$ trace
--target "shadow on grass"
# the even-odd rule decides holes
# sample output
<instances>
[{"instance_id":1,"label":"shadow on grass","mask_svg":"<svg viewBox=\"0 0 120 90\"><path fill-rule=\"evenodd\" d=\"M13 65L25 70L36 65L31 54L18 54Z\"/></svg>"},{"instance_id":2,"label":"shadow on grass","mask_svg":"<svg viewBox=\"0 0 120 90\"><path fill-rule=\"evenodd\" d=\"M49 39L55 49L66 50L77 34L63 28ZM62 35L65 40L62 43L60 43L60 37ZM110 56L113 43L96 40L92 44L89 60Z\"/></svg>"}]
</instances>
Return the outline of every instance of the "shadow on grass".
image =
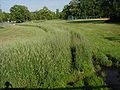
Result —
<instances>
[{"instance_id":1,"label":"shadow on grass","mask_svg":"<svg viewBox=\"0 0 120 90\"><path fill-rule=\"evenodd\" d=\"M12 84L11 83L7 81L5 84L5 88L7 89L11 87L12 89Z\"/></svg>"},{"instance_id":2,"label":"shadow on grass","mask_svg":"<svg viewBox=\"0 0 120 90\"><path fill-rule=\"evenodd\" d=\"M70 21L67 23L104 23L106 21L104 20L86 20L82 21Z\"/></svg>"},{"instance_id":3,"label":"shadow on grass","mask_svg":"<svg viewBox=\"0 0 120 90\"><path fill-rule=\"evenodd\" d=\"M0 25L0 29L3 29L5 27L1 26Z\"/></svg>"},{"instance_id":4,"label":"shadow on grass","mask_svg":"<svg viewBox=\"0 0 120 90\"><path fill-rule=\"evenodd\" d=\"M0 90L14 90L18 89L23 90L28 90L26 89L31 90L35 90L33 89L37 90L35 89L42 90L94 90L92 89L96 90L101 89L99 90L109 88L110 90L110 88L114 90L120 90L120 85L109 85L95 86L87 86L89 85L85 86L77 87L73 87L59 88L50 89L46 88L13 88L11 83L7 81L5 84L6 87L5 88L1 88Z\"/></svg>"},{"instance_id":5,"label":"shadow on grass","mask_svg":"<svg viewBox=\"0 0 120 90\"><path fill-rule=\"evenodd\" d=\"M120 25L120 22L109 22L109 20L87 20L87 19L83 21L69 21L66 23L88 23L101 24L111 24Z\"/></svg>"},{"instance_id":6,"label":"shadow on grass","mask_svg":"<svg viewBox=\"0 0 120 90\"><path fill-rule=\"evenodd\" d=\"M107 88L111 89L112 90L120 90L120 86L119 85L109 86L105 85L107 86L84 86L86 87L82 86L84 87L80 87L66 88L57 88L53 89L43 88L13 88L5 89L7 88L3 89L0 89L1 90L17 90L15 89L24 90L94 90L92 89L96 90L100 89L99 90L103 89L103 90Z\"/></svg>"},{"instance_id":7,"label":"shadow on grass","mask_svg":"<svg viewBox=\"0 0 120 90\"><path fill-rule=\"evenodd\" d=\"M111 86L104 85L102 86L86 86L80 87L66 88L57 88L52 90L99 90L103 89L103 90L107 88L109 88L110 90L110 88L114 90L120 90L120 86L118 85L113 85L115 86L111 85Z\"/></svg>"},{"instance_id":8,"label":"shadow on grass","mask_svg":"<svg viewBox=\"0 0 120 90\"><path fill-rule=\"evenodd\" d=\"M103 39L106 39L112 41L116 41L120 40L120 38L112 37L106 37Z\"/></svg>"},{"instance_id":9,"label":"shadow on grass","mask_svg":"<svg viewBox=\"0 0 120 90\"><path fill-rule=\"evenodd\" d=\"M111 22L108 20L107 20L103 23L110 24L120 25L120 22Z\"/></svg>"},{"instance_id":10,"label":"shadow on grass","mask_svg":"<svg viewBox=\"0 0 120 90\"><path fill-rule=\"evenodd\" d=\"M75 69L76 69L76 48L75 47L71 47L71 54L72 58L71 56L72 62L72 68Z\"/></svg>"}]
</instances>

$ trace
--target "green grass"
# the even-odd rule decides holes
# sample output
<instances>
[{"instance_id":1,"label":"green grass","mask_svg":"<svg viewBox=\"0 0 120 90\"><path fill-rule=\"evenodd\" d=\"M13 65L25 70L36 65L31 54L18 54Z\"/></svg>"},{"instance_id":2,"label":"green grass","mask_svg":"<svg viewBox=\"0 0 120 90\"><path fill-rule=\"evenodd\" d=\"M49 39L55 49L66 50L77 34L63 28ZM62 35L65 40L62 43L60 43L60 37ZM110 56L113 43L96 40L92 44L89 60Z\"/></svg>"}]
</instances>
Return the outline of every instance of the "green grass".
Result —
<instances>
[{"instance_id":1,"label":"green grass","mask_svg":"<svg viewBox=\"0 0 120 90\"><path fill-rule=\"evenodd\" d=\"M117 60L115 61L111 60L116 66L120 66L120 55L119 57L120 51L120 26L115 24L95 23L75 23L72 21L65 21L61 20L57 21L55 20L51 20L53 21L46 21L42 22L36 21L25 23L13 25L7 25L3 27L5 28L0 28L0 88L4 88L5 86L5 82L10 82L14 88L26 88L24 87L31 88L61 88L72 87L67 84L71 82L76 83L78 84L74 85L75 87L80 86L79 87L84 85L84 81L78 81L83 79L92 76L95 72L95 67L94 69L93 60L94 62L95 60L96 64L101 64L103 63L107 66L111 65L111 61L110 63L109 60L114 58ZM99 78L95 77L93 80L101 80L101 84L99 82L98 85L102 85L103 85L103 81ZM90 82L92 82L92 79L91 80ZM93 58L94 55L94 60Z\"/></svg>"}]
</instances>

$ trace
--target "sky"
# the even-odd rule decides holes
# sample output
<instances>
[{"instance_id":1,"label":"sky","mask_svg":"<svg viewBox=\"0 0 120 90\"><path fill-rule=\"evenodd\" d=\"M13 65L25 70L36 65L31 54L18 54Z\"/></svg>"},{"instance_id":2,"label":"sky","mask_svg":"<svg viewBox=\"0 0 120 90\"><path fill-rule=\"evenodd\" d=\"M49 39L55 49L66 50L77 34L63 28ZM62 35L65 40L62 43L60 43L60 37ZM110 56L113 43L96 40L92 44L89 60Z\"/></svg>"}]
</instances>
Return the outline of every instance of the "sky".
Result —
<instances>
[{"instance_id":1,"label":"sky","mask_svg":"<svg viewBox=\"0 0 120 90\"><path fill-rule=\"evenodd\" d=\"M63 9L64 5L69 4L69 2L72 0L0 0L0 4L1 6L0 7L3 11L8 12L9 12L10 7L14 6L15 5L23 5L27 6L30 11L34 11L42 9L44 6L47 6L50 10L55 11L57 9L59 9L61 11Z\"/></svg>"}]
</instances>

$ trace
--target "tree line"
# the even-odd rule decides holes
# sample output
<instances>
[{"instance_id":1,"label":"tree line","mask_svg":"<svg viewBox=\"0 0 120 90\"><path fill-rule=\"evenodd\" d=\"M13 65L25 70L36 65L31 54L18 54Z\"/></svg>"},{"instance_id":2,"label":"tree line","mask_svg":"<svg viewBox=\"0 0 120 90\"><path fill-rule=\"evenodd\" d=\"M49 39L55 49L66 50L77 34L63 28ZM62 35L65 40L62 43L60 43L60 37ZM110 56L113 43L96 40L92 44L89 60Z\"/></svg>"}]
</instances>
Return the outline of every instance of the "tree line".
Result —
<instances>
[{"instance_id":1,"label":"tree line","mask_svg":"<svg viewBox=\"0 0 120 90\"><path fill-rule=\"evenodd\" d=\"M64 15L64 19L67 19L70 15L75 17L79 17L77 18L81 17L96 16L107 17L105 18L110 18L111 21L120 21L120 1L118 0L73 0L67 5L65 5L63 11L62 11Z\"/></svg>"},{"instance_id":2,"label":"tree line","mask_svg":"<svg viewBox=\"0 0 120 90\"><path fill-rule=\"evenodd\" d=\"M9 21L14 21L21 22L33 20L43 20L60 19L67 19L72 16L72 17L77 18L81 18L82 16L82 18L99 16L101 17L110 18L111 21L120 21L120 1L118 0L71 0L69 4L64 6L64 7L61 13L58 8L57 10L56 8L56 12L53 12L46 7L42 7L44 8L38 11L32 12L30 12L26 6L18 5L14 5L14 6L10 8L10 13L1 12L3 11L1 9L0 11L0 22Z\"/></svg>"},{"instance_id":3,"label":"tree line","mask_svg":"<svg viewBox=\"0 0 120 90\"><path fill-rule=\"evenodd\" d=\"M61 15L60 14L59 9L56 9L56 12L53 12L46 7L46 6L41 9L41 10L33 12L30 12L26 6L20 5L14 5L14 6L10 8L10 13L1 12L3 11L0 9L0 22L10 21L11 22L12 21L21 22L33 20L48 20L55 19L59 19Z\"/></svg>"}]
</instances>

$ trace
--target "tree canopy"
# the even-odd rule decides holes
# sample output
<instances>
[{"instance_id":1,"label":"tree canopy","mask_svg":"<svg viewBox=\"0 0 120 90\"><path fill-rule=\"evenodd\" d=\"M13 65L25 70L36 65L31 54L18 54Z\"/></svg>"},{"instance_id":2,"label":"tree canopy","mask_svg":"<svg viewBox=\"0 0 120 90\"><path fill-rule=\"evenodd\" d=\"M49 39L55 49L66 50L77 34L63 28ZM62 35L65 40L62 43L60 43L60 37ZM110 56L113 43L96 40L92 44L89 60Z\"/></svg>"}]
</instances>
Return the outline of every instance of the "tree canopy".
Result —
<instances>
[{"instance_id":1,"label":"tree canopy","mask_svg":"<svg viewBox=\"0 0 120 90\"><path fill-rule=\"evenodd\" d=\"M46 7L42 7L44 8L40 10L39 9L38 14L41 20L50 20L54 18L54 13L51 11L45 6Z\"/></svg>"},{"instance_id":2,"label":"tree canopy","mask_svg":"<svg viewBox=\"0 0 120 90\"><path fill-rule=\"evenodd\" d=\"M19 22L23 22L29 20L30 20L30 13L27 7L26 6L18 5L14 5L14 6L10 8L11 15L11 17L12 15L11 20Z\"/></svg>"},{"instance_id":3,"label":"tree canopy","mask_svg":"<svg viewBox=\"0 0 120 90\"><path fill-rule=\"evenodd\" d=\"M119 20L120 22L120 1L118 0L71 0L71 2L67 5L65 5L63 11L62 10L63 16L66 20L70 15L76 17L80 17L95 16L108 17L112 19L113 20Z\"/></svg>"}]
</instances>

